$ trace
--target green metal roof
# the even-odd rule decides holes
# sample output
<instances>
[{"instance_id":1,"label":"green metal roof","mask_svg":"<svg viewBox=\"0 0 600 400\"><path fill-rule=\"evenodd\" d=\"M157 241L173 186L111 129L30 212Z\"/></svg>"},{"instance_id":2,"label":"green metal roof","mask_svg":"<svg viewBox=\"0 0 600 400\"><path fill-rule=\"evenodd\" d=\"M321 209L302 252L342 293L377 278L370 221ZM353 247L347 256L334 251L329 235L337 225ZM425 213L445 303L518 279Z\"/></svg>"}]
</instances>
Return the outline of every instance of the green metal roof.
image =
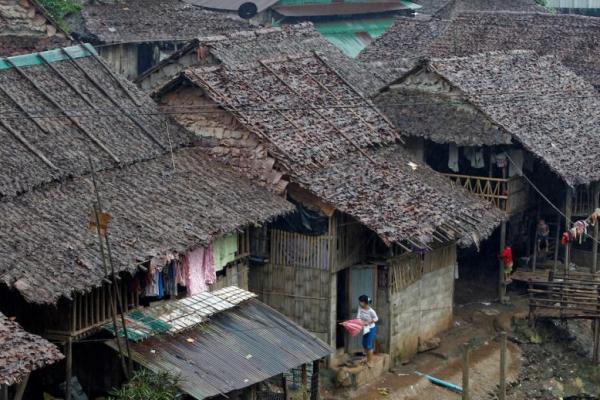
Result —
<instances>
[{"instance_id":1,"label":"green metal roof","mask_svg":"<svg viewBox=\"0 0 600 400\"><path fill-rule=\"evenodd\" d=\"M39 55L39 54L43 55L46 60L51 63L69 59L69 55L75 59L84 58L97 53L93 46L89 44L85 44L82 46L78 45L64 48L65 49L56 49L43 52L8 57L8 59L18 67L25 67L44 64L46 62ZM4 59L0 59L0 70L11 69L12 65Z\"/></svg>"},{"instance_id":2,"label":"green metal roof","mask_svg":"<svg viewBox=\"0 0 600 400\"><path fill-rule=\"evenodd\" d=\"M371 41L380 36L394 23L394 17L388 18L360 19L354 19L325 22L315 22L315 28L329 41L341 50L347 55L353 58L357 56Z\"/></svg>"}]
</instances>

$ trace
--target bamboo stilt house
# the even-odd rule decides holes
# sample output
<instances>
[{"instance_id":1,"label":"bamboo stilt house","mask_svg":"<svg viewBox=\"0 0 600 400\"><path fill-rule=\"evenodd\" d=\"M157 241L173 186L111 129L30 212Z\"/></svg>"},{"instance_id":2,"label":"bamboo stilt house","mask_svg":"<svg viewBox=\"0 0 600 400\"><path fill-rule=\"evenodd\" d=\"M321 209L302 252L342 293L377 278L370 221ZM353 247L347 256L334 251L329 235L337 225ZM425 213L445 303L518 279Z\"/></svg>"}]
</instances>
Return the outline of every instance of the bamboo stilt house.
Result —
<instances>
[{"instance_id":1,"label":"bamboo stilt house","mask_svg":"<svg viewBox=\"0 0 600 400\"><path fill-rule=\"evenodd\" d=\"M193 136L162 114L151 100L102 61L91 46L77 46L44 52L0 59L0 105L9 115L0 119L0 206L4 216L0 224L0 281L1 311L16 318L28 330L61 343L66 356L67 388L72 375L96 364L72 359L82 344L116 316L150 302L162 301L236 284L247 288L250 229L293 210L292 205L205 154L203 149L193 146Z\"/></svg>"},{"instance_id":2,"label":"bamboo stilt house","mask_svg":"<svg viewBox=\"0 0 600 400\"><path fill-rule=\"evenodd\" d=\"M68 17L68 21L73 29L73 35L79 39L97 46L100 54L115 71L132 80L161 61L165 57L177 51L189 41L197 37L217 35L225 33L256 29L256 26L238 17L237 13L218 12L205 9L189 4L182 0L165 1L159 0L127 0L119 2L87 2L82 11Z\"/></svg>"},{"instance_id":3,"label":"bamboo stilt house","mask_svg":"<svg viewBox=\"0 0 600 400\"><path fill-rule=\"evenodd\" d=\"M387 325L381 336L381 349L398 360L416 351L414 343L428 338L447 327L452 318L452 298L455 262L455 241L467 245L490 234L504 216L488 203L455 186L425 165L415 162L401 146L401 137L381 113L330 66L326 57L314 52L239 64L187 69L155 94L165 109L200 105L216 110L211 113L189 113L176 119L197 134L210 153L261 184L295 202L297 206L297 216L280 220L271 226L269 251L262 263L250 270L250 288L261 295L261 299L317 334L333 346L351 350L357 345L340 332L337 322L350 317L359 294L370 294ZM401 297L405 289L424 284L426 294L416 307L420 310L438 301L445 307L444 312L431 317L435 322L422 332L417 328L420 318L409 320L403 317ZM433 256L435 266L413 272L417 278L392 291L386 275L393 257L401 255L417 260L424 254ZM404 345L394 341L391 332L401 324L413 326L413 342ZM430 295L432 285L442 294L438 299ZM395 301L399 302L396 308L389 306Z\"/></svg>"},{"instance_id":4,"label":"bamboo stilt house","mask_svg":"<svg viewBox=\"0 0 600 400\"><path fill-rule=\"evenodd\" d=\"M495 52L459 57L423 59L417 66L380 90L374 101L398 128L413 138L414 149L421 159L450 178L456 185L465 187L513 216L513 227L520 223L534 229L525 229L525 239L514 242L529 243L522 251L528 256L533 253L531 265L535 270L539 241L543 239L547 256L554 259L553 268L557 268L560 250L559 235L572 228L574 222L586 219L597 207L600 176L600 159L597 153L600 141L596 122L600 105L600 99L593 85L561 63L559 57L552 55L540 56L531 51L516 50L505 52ZM595 270L597 266L596 245L589 241L576 244L571 251L578 261ZM542 219L552 224L550 234L537 235L535 227ZM564 265L569 266L570 250L565 249ZM589 229L588 236L597 235Z\"/></svg>"}]
</instances>

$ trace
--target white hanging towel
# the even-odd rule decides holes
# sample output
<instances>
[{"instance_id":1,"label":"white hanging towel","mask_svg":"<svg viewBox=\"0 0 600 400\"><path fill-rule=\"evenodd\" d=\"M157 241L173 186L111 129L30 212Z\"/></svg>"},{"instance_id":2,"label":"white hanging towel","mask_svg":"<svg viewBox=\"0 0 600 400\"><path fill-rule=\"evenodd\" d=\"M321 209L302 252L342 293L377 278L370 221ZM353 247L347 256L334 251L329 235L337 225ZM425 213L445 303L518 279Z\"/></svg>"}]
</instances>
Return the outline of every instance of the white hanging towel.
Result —
<instances>
[{"instance_id":1,"label":"white hanging towel","mask_svg":"<svg viewBox=\"0 0 600 400\"><path fill-rule=\"evenodd\" d=\"M468 147L464 149L465 157L471 162L471 167L479 169L485 167L484 154L482 147Z\"/></svg>"},{"instance_id":2,"label":"white hanging towel","mask_svg":"<svg viewBox=\"0 0 600 400\"><path fill-rule=\"evenodd\" d=\"M451 170L456 173L459 172L459 162L458 164L459 156L459 150L457 146L453 144L449 144L449 151L448 168Z\"/></svg>"}]
</instances>

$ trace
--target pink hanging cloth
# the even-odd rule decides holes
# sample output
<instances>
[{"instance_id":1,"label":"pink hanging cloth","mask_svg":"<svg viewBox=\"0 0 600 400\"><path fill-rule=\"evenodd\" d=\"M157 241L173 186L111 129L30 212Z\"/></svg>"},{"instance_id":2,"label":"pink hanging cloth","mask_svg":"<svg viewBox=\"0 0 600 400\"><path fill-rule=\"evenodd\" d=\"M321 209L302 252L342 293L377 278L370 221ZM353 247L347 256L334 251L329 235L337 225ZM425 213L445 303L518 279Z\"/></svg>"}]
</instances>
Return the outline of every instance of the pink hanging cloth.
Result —
<instances>
[{"instance_id":1,"label":"pink hanging cloth","mask_svg":"<svg viewBox=\"0 0 600 400\"><path fill-rule=\"evenodd\" d=\"M205 249L203 263L205 284L210 285L214 284L216 281L216 274L213 249L212 243L208 248Z\"/></svg>"},{"instance_id":2,"label":"pink hanging cloth","mask_svg":"<svg viewBox=\"0 0 600 400\"><path fill-rule=\"evenodd\" d=\"M206 283L204 262L205 260L205 248L200 247L188 253L184 258L184 267L187 271L186 282L187 292L189 296L204 292L208 290Z\"/></svg>"}]
</instances>

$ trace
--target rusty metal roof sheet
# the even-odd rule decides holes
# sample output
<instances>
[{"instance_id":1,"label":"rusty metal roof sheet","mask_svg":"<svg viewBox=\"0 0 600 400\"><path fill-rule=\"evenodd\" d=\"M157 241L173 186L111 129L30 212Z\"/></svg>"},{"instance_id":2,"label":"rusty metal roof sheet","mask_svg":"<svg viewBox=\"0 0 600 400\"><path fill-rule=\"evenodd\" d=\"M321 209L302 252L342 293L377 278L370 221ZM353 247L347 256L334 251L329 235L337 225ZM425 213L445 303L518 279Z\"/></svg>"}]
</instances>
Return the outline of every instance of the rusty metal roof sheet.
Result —
<instances>
[{"instance_id":1,"label":"rusty metal roof sheet","mask_svg":"<svg viewBox=\"0 0 600 400\"><path fill-rule=\"evenodd\" d=\"M213 316L210 321L186 332L174 335L164 334L145 341L131 344L132 356L136 362L153 371L168 371L178 374L182 379L179 387L195 399L204 399L247 387L306 363L317 360L330 354L331 350L325 343L283 315L255 299L250 299L239 306ZM109 342L109 346L116 348L115 342Z\"/></svg>"},{"instance_id":2,"label":"rusty metal roof sheet","mask_svg":"<svg viewBox=\"0 0 600 400\"><path fill-rule=\"evenodd\" d=\"M33 371L46 365L52 364L65 357L59 351L57 347L46 340L36 335L27 332L17 323L10 320L0 313L0 385L12 385L19 382L24 376Z\"/></svg>"}]
</instances>

